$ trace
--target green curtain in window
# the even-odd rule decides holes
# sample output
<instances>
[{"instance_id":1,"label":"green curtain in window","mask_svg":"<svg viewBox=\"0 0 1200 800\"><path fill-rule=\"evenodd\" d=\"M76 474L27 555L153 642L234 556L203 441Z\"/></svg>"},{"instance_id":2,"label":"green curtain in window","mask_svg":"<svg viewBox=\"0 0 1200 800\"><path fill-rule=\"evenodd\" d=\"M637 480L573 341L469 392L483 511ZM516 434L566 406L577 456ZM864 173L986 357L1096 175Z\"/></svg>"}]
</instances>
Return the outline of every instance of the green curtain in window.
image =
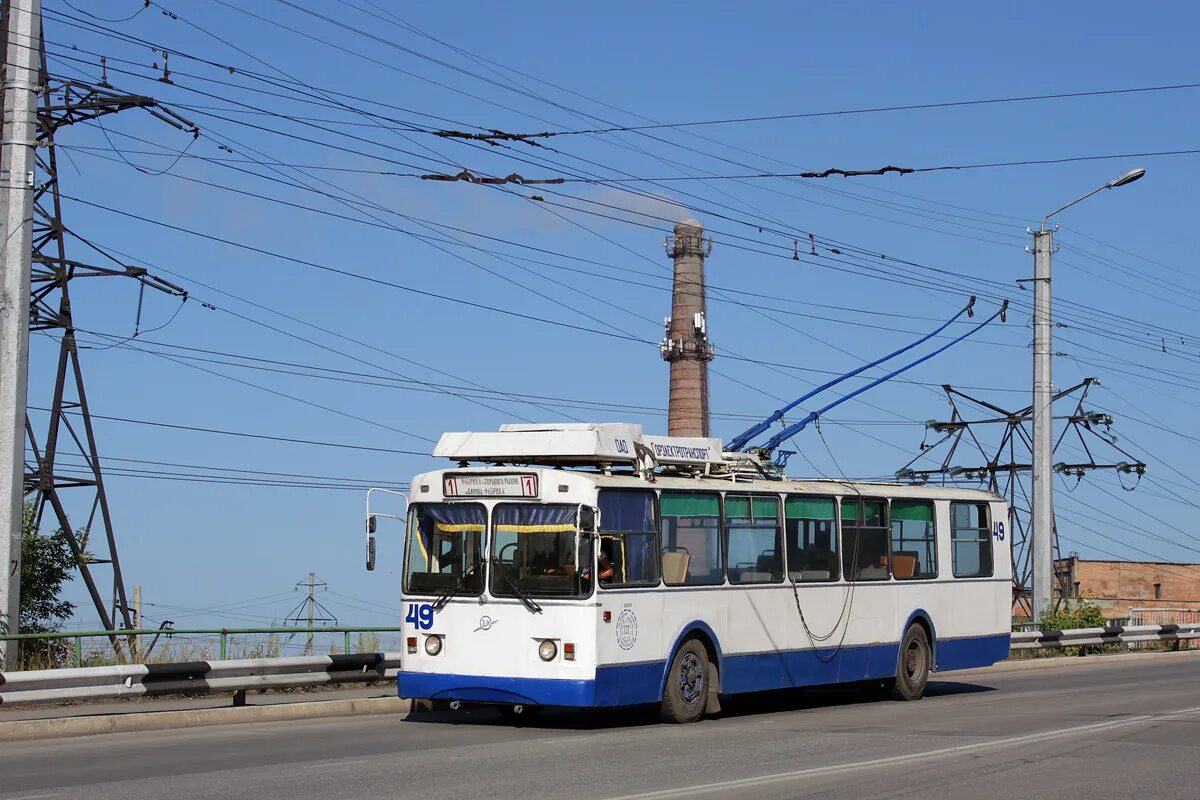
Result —
<instances>
[{"instance_id":1,"label":"green curtain in window","mask_svg":"<svg viewBox=\"0 0 1200 800\"><path fill-rule=\"evenodd\" d=\"M933 504L927 501L893 500L891 508L891 517L893 521L903 520L908 521L933 522Z\"/></svg>"},{"instance_id":2,"label":"green curtain in window","mask_svg":"<svg viewBox=\"0 0 1200 800\"><path fill-rule=\"evenodd\" d=\"M753 507L753 517L756 522L778 520L778 499L771 497L756 496L752 497L727 495L725 499L725 514L728 519L749 519L751 515L751 504Z\"/></svg>"},{"instance_id":3,"label":"green curtain in window","mask_svg":"<svg viewBox=\"0 0 1200 800\"><path fill-rule=\"evenodd\" d=\"M660 501L661 516L692 517L715 517L719 516L719 500L716 495L696 494L680 494L663 492Z\"/></svg>"},{"instance_id":4,"label":"green curtain in window","mask_svg":"<svg viewBox=\"0 0 1200 800\"><path fill-rule=\"evenodd\" d=\"M726 516L730 518L748 518L750 515L750 499L747 497L735 497L727 496L725 502Z\"/></svg>"},{"instance_id":5,"label":"green curtain in window","mask_svg":"<svg viewBox=\"0 0 1200 800\"><path fill-rule=\"evenodd\" d=\"M778 517L778 502L777 498L767 497L753 497L753 512L756 520L766 520Z\"/></svg>"},{"instance_id":6,"label":"green curtain in window","mask_svg":"<svg viewBox=\"0 0 1200 800\"><path fill-rule=\"evenodd\" d=\"M786 501L785 507L787 519L832 519L834 515L834 500L829 498L789 497Z\"/></svg>"},{"instance_id":7,"label":"green curtain in window","mask_svg":"<svg viewBox=\"0 0 1200 800\"><path fill-rule=\"evenodd\" d=\"M868 527L881 524L885 516L885 501L868 499L862 501L864 523ZM843 498L841 509L842 520L846 522L856 523L859 501L855 499Z\"/></svg>"}]
</instances>

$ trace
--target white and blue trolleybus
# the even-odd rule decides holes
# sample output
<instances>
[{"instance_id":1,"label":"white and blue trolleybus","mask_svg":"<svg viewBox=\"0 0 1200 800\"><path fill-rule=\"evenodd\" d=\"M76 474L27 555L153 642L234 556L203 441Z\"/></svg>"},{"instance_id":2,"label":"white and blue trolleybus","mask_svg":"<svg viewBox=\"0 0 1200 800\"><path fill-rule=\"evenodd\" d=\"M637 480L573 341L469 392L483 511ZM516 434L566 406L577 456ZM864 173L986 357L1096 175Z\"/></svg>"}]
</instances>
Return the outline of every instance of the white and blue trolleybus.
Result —
<instances>
[{"instance_id":1,"label":"white and blue trolleybus","mask_svg":"<svg viewBox=\"0 0 1200 800\"><path fill-rule=\"evenodd\" d=\"M406 519L402 592L405 652L397 683L400 697L495 704L512 713L533 713L545 706L592 708L658 703L664 720L687 723L719 710L722 696L782 688L869 681L908 701L922 697L929 673L989 665L1007 657L1010 643L1011 573L1008 508L1002 496L979 490L824 479L791 480L755 453L724 452L718 439L651 436L628 424L505 425L497 432L444 434L433 452L454 464L412 478ZM374 540L368 539L369 567L374 565ZM368 506L368 532L374 534L375 520Z\"/></svg>"}]
</instances>

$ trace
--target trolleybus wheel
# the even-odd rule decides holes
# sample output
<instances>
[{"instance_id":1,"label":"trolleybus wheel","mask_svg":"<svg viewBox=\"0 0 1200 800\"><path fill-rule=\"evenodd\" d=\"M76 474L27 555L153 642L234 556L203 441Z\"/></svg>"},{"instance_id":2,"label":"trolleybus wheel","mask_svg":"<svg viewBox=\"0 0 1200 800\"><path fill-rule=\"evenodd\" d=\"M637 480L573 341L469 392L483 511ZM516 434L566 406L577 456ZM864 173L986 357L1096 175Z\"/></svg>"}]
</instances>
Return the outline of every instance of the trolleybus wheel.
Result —
<instances>
[{"instance_id":1,"label":"trolleybus wheel","mask_svg":"<svg viewBox=\"0 0 1200 800\"><path fill-rule=\"evenodd\" d=\"M891 682L890 694L893 699L909 701L921 699L925 691L932 662L928 637L923 626L913 623L906 631L900 646L897 668L897 677Z\"/></svg>"},{"instance_id":2,"label":"trolleybus wheel","mask_svg":"<svg viewBox=\"0 0 1200 800\"><path fill-rule=\"evenodd\" d=\"M665 688L660 709L660 717L664 722L679 723L695 722L704 715L708 698L710 668L705 648L697 639L689 639L679 648L674 657L667 675Z\"/></svg>"}]
</instances>

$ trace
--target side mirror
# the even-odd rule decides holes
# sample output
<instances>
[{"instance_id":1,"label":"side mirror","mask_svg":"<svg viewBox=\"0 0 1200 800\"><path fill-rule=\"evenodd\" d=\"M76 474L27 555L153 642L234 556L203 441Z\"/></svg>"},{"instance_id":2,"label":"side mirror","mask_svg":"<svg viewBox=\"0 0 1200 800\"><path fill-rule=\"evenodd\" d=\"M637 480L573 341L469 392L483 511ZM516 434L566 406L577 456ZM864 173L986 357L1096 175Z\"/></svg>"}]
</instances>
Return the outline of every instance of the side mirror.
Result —
<instances>
[{"instance_id":1,"label":"side mirror","mask_svg":"<svg viewBox=\"0 0 1200 800\"><path fill-rule=\"evenodd\" d=\"M374 571L376 562L376 541L374 536L369 536L367 540L366 557L366 567L367 571Z\"/></svg>"},{"instance_id":2,"label":"side mirror","mask_svg":"<svg viewBox=\"0 0 1200 800\"><path fill-rule=\"evenodd\" d=\"M373 534L376 532L377 524L377 520L376 516L372 514L367 517L366 524L366 530L368 534Z\"/></svg>"},{"instance_id":3,"label":"side mirror","mask_svg":"<svg viewBox=\"0 0 1200 800\"><path fill-rule=\"evenodd\" d=\"M584 506L580 508L579 517L579 523L581 531L590 532L595 531L596 527L596 517L595 510L590 507Z\"/></svg>"}]
</instances>

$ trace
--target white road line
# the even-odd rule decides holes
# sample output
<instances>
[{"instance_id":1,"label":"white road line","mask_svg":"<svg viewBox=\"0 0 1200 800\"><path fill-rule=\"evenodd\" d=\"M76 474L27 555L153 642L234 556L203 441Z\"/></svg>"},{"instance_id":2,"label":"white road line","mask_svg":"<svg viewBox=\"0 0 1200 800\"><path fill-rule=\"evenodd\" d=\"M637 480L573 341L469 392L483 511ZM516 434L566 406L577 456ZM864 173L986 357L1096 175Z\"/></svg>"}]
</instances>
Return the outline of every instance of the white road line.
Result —
<instances>
[{"instance_id":1,"label":"white road line","mask_svg":"<svg viewBox=\"0 0 1200 800\"><path fill-rule=\"evenodd\" d=\"M857 762L816 767L783 773L654 791L612 798L608 800L660 800L682 796L704 795L731 789L744 789L801 779L871 769L916 761L954 756L985 750L1009 747L1121 728L1193 714L1200 712L1200 706L1163 713L1140 715L1122 719L997 739L909 754Z\"/></svg>"},{"instance_id":2,"label":"white road line","mask_svg":"<svg viewBox=\"0 0 1200 800\"><path fill-rule=\"evenodd\" d=\"M370 759L364 758L341 760L328 760L301 765L300 769L310 769L336 767L347 766L368 763Z\"/></svg>"},{"instance_id":3,"label":"white road line","mask_svg":"<svg viewBox=\"0 0 1200 800\"><path fill-rule=\"evenodd\" d=\"M53 793L44 793L28 795L20 795L13 797L7 799L9 800L38 800L45 798L61 797L62 793L55 792Z\"/></svg>"}]
</instances>

